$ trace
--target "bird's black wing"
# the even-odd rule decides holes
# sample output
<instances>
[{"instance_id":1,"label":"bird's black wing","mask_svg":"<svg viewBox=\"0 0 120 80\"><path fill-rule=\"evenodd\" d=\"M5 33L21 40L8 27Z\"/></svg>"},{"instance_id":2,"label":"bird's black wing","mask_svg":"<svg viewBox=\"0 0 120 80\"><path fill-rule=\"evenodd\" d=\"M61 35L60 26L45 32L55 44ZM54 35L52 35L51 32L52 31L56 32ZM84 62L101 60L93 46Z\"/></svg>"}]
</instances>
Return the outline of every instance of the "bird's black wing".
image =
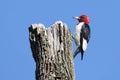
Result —
<instances>
[{"instance_id":1,"label":"bird's black wing","mask_svg":"<svg viewBox=\"0 0 120 80\"><path fill-rule=\"evenodd\" d=\"M88 24L86 24L82 26L81 35L82 33L82 38L86 39L87 41L88 42L89 42L90 36L90 31L91 33L90 28Z\"/></svg>"}]
</instances>

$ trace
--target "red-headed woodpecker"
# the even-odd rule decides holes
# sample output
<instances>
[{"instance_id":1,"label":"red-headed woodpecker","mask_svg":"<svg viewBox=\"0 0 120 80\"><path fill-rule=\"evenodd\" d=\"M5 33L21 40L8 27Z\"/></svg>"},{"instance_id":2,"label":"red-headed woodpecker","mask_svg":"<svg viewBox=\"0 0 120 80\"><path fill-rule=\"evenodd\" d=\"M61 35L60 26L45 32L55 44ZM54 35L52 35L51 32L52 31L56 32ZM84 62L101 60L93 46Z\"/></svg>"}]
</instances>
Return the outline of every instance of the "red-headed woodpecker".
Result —
<instances>
[{"instance_id":1,"label":"red-headed woodpecker","mask_svg":"<svg viewBox=\"0 0 120 80\"><path fill-rule=\"evenodd\" d=\"M89 42L90 36L90 28L88 24L89 24L90 20L88 16L86 15L82 15L78 17L72 17L78 20L79 22L76 26L76 30L74 34L74 37L73 38L77 46L77 48L73 55L74 59L76 55L80 52L81 54L81 60L83 60L83 55L85 50L86 50L88 42Z\"/></svg>"}]
</instances>

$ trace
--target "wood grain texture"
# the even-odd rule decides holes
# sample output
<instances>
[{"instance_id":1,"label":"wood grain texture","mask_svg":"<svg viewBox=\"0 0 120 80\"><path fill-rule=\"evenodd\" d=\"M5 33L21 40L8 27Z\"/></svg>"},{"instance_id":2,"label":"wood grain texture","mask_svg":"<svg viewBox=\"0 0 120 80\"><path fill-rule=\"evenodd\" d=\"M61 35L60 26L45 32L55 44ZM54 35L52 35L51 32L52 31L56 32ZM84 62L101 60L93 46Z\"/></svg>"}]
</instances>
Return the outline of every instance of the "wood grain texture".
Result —
<instances>
[{"instance_id":1,"label":"wood grain texture","mask_svg":"<svg viewBox=\"0 0 120 80\"><path fill-rule=\"evenodd\" d=\"M32 24L29 28L29 36L30 44L32 52L32 54L36 64L36 69L35 73L36 77L36 80L75 80L74 67L72 51L72 39L71 34L66 24L61 21L58 21L50 27L48 28L44 28L46 27L42 24Z\"/></svg>"}]
</instances>

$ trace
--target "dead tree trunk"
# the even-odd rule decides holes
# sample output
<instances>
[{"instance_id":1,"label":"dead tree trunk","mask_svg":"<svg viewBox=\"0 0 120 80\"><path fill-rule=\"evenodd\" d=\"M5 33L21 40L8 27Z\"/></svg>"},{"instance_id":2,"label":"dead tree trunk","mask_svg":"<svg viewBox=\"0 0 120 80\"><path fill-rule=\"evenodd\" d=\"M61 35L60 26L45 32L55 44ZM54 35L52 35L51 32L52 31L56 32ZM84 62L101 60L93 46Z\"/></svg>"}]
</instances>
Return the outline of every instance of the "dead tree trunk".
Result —
<instances>
[{"instance_id":1,"label":"dead tree trunk","mask_svg":"<svg viewBox=\"0 0 120 80\"><path fill-rule=\"evenodd\" d=\"M36 63L36 69L35 73L36 77L36 80L75 80L74 69L73 65L72 48L72 41L71 34L65 23L58 21L50 27L46 29L43 24L32 24L29 28L29 37L32 53L34 59Z\"/></svg>"}]
</instances>

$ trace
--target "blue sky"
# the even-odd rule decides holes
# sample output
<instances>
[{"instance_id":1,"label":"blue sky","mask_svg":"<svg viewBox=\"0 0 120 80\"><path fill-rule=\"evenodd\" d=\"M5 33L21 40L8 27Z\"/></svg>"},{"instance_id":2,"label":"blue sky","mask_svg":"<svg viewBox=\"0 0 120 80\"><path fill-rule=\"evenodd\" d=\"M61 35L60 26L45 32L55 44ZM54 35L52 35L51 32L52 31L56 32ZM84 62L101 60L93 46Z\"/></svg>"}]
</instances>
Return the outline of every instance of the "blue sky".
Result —
<instances>
[{"instance_id":1,"label":"blue sky","mask_svg":"<svg viewBox=\"0 0 120 80\"><path fill-rule=\"evenodd\" d=\"M82 62L80 59L80 55L77 56L74 61L75 70L76 76L76 80L120 80L120 41L120 35L119 37L120 31L120 24L119 26L120 20L120 15L119 17L120 11L119 9L120 5L120 1L118 0L65 0L18 0L20 1L14 0L4 0L0 2L0 23L1 28L0 33L0 80L35 80L35 63L32 57L32 55L28 38L29 34L28 33L28 28L31 24L36 23L42 23L47 27L51 25L56 21L60 20L67 24L73 34L75 30L75 26L78 22L71 17L74 16L78 16L82 14L86 14L90 16L91 22L90 21L91 33L91 38L87 49L84 56L84 60ZM74 41L73 43L73 52L76 48Z\"/></svg>"}]
</instances>

